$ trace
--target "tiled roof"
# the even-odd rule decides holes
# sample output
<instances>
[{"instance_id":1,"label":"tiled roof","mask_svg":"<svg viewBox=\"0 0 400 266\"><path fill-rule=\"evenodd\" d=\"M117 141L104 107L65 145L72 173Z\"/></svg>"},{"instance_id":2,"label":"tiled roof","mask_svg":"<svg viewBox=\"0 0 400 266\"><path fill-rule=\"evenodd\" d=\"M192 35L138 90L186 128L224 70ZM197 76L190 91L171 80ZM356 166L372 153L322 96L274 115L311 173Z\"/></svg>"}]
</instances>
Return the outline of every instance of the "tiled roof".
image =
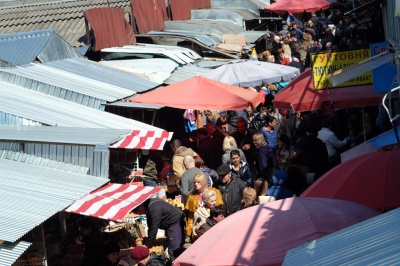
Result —
<instances>
[{"instance_id":1,"label":"tiled roof","mask_svg":"<svg viewBox=\"0 0 400 266\"><path fill-rule=\"evenodd\" d=\"M73 46L81 46L85 45L85 22L83 12L88 9L100 7L115 7L124 8L124 10L130 12L130 4L129 0L102 0L80 1L59 1L18 0L14 1L0 1L0 34L6 34L20 32L25 32L37 30L52 29Z\"/></svg>"}]
</instances>

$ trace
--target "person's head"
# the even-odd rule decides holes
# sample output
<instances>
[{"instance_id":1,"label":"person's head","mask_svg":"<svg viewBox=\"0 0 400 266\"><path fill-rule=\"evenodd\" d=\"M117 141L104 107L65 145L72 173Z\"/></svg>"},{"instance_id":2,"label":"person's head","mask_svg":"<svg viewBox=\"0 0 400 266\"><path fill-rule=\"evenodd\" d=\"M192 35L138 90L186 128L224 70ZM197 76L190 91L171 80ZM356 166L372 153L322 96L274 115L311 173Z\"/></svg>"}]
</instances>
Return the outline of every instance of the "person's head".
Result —
<instances>
[{"instance_id":1,"label":"person's head","mask_svg":"<svg viewBox=\"0 0 400 266\"><path fill-rule=\"evenodd\" d=\"M223 208L217 206L210 209L210 218L216 222L217 223L219 222L225 218L225 213Z\"/></svg>"},{"instance_id":2,"label":"person's head","mask_svg":"<svg viewBox=\"0 0 400 266\"><path fill-rule=\"evenodd\" d=\"M248 118L249 117L253 115L253 108L249 107L248 106L245 110L245 112Z\"/></svg>"},{"instance_id":3,"label":"person's head","mask_svg":"<svg viewBox=\"0 0 400 266\"><path fill-rule=\"evenodd\" d=\"M178 139L176 139L172 141L170 145L171 151L174 152L180 147L182 146L182 142Z\"/></svg>"},{"instance_id":4,"label":"person's head","mask_svg":"<svg viewBox=\"0 0 400 266\"><path fill-rule=\"evenodd\" d=\"M277 143L278 144L278 148L281 149L289 149L290 145L290 137L287 135L282 133L282 134L279 135Z\"/></svg>"},{"instance_id":5,"label":"person's head","mask_svg":"<svg viewBox=\"0 0 400 266\"><path fill-rule=\"evenodd\" d=\"M215 191L210 189L206 189L202 194L202 199L204 203L206 206L207 207L211 209L211 208L215 207L216 203L216 201L217 195Z\"/></svg>"},{"instance_id":6,"label":"person's head","mask_svg":"<svg viewBox=\"0 0 400 266\"><path fill-rule=\"evenodd\" d=\"M207 182L207 178L204 173L198 173L194 176L193 180L194 184L194 191L201 193L208 187Z\"/></svg>"},{"instance_id":7,"label":"person's head","mask_svg":"<svg viewBox=\"0 0 400 266\"><path fill-rule=\"evenodd\" d=\"M237 121L237 131L241 134L246 134L247 128L247 124L246 120L242 117L240 117Z\"/></svg>"},{"instance_id":8,"label":"person's head","mask_svg":"<svg viewBox=\"0 0 400 266\"><path fill-rule=\"evenodd\" d=\"M301 161L302 154L303 154L301 150L299 149L293 149L290 153L288 161L293 165L299 164Z\"/></svg>"},{"instance_id":9,"label":"person's head","mask_svg":"<svg viewBox=\"0 0 400 266\"><path fill-rule=\"evenodd\" d=\"M90 218L85 218L79 222L79 228L82 235L82 236L86 236L92 232L93 231L97 230L95 224L95 222Z\"/></svg>"},{"instance_id":10,"label":"person's head","mask_svg":"<svg viewBox=\"0 0 400 266\"><path fill-rule=\"evenodd\" d=\"M241 202L243 207L245 208L253 206L257 204L257 195L255 189L251 188L252 187L248 187L243 190L243 194Z\"/></svg>"},{"instance_id":11,"label":"person's head","mask_svg":"<svg viewBox=\"0 0 400 266\"><path fill-rule=\"evenodd\" d=\"M289 157L289 151L286 149L280 149L277 151L276 158L277 156L277 161L280 162L287 162Z\"/></svg>"},{"instance_id":12,"label":"person's head","mask_svg":"<svg viewBox=\"0 0 400 266\"><path fill-rule=\"evenodd\" d=\"M136 262L138 266L145 266L150 257L150 251L147 247L143 246L137 246L132 249L131 254L130 254L132 259Z\"/></svg>"},{"instance_id":13,"label":"person's head","mask_svg":"<svg viewBox=\"0 0 400 266\"><path fill-rule=\"evenodd\" d=\"M326 128L327 128L331 129L333 124L332 121L332 119L328 118L324 119L321 123L321 127Z\"/></svg>"},{"instance_id":14,"label":"person's head","mask_svg":"<svg viewBox=\"0 0 400 266\"><path fill-rule=\"evenodd\" d=\"M109 261L114 264L115 263L120 259L120 254L119 256L120 251L120 247L118 243L116 241L112 240L110 241L105 243L104 246L104 253Z\"/></svg>"},{"instance_id":15,"label":"person's head","mask_svg":"<svg viewBox=\"0 0 400 266\"><path fill-rule=\"evenodd\" d=\"M193 157L195 163L195 167L200 169L204 166L204 162L202 158L200 156L196 155L194 156Z\"/></svg>"},{"instance_id":16,"label":"person's head","mask_svg":"<svg viewBox=\"0 0 400 266\"><path fill-rule=\"evenodd\" d=\"M187 154L184 158L183 163L186 169L189 169L195 167L195 162L192 156L188 155Z\"/></svg>"},{"instance_id":17,"label":"person's head","mask_svg":"<svg viewBox=\"0 0 400 266\"><path fill-rule=\"evenodd\" d=\"M233 149L237 149L238 148L237 145L236 140L231 136L225 136L224 140L223 141L223 148L222 146L223 151L228 151Z\"/></svg>"},{"instance_id":18,"label":"person's head","mask_svg":"<svg viewBox=\"0 0 400 266\"><path fill-rule=\"evenodd\" d=\"M217 172L220 182L224 184L228 184L231 180L231 170L229 166L230 165L224 164L220 166L219 166L217 170Z\"/></svg>"},{"instance_id":19,"label":"person's head","mask_svg":"<svg viewBox=\"0 0 400 266\"><path fill-rule=\"evenodd\" d=\"M211 123L207 123L203 128L207 130L208 134L209 135L213 135L216 129L214 125Z\"/></svg>"},{"instance_id":20,"label":"person's head","mask_svg":"<svg viewBox=\"0 0 400 266\"><path fill-rule=\"evenodd\" d=\"M229 122L227 117L225 116L220 116L217 120L216 125L218 128L224 132L227 132L228 130L228 126L229 126L228 122Z\"/></svg>"},{"instance_id":21,"label":"person's head","mask_svg":"<svg viewBox=\"0 0 400 266\"><path fill-rule=\"evenodd\" d=\"M235 166L239 165L241 160L240 153L240 151L238 150L233 150L230 152L230 156L232 164Z\"/></svg>"},{"instance_id":22,"label":"person's head","mask_svg":"<svg viewBox=\"0 0 400 266\"><path fill-rule=\"evenodd\" d=\"M253 143L256 149L266 145L266 142L264 137L262 133L261 133L258 132L253 135Z\"/></svg>"},{"instance_id":23,"label":"person's head","mask_svg":"<svg viewBox=\"0 0 400 266\"><path fill-rule=\"evenodd\" d=\"M275 57L273 55L269 55L267 59L267 62L274 63L275 63Z\"/></svg>"},{"instance_id":24,"label":"person's head","mask_svg":"<svg viewBox=\"0 0 400 266\"><path fill-rule=\"evenodd\" d=\"M274 116L268 115L266 119L266 126L272 128L270 129L274 129L278 123L276 118Z\"/></svg>"},{"instance_id":25,"label":"person's head","mask_svg":"<svg viewBox=\"0 0 400 266\"><path fill-rule=\"evenodd\" d=\"M140 205L136 207L136 208L132 210L133 213L137 215L141 215L146 214L146 210L143 204L140 204Z\"/></svg>"},{"instance_id":26,"label":"person's head","mask_svg":"<svg viewBox=\"0 0 400 266\"><path fill-rule=\"evenodd\" d=\"M261 178L259 178L255 180L254 184L254 188L256 192L257 196L262 196L266 195L268 188L268 183L265 179Z\"/></svg>"}]
</instances>

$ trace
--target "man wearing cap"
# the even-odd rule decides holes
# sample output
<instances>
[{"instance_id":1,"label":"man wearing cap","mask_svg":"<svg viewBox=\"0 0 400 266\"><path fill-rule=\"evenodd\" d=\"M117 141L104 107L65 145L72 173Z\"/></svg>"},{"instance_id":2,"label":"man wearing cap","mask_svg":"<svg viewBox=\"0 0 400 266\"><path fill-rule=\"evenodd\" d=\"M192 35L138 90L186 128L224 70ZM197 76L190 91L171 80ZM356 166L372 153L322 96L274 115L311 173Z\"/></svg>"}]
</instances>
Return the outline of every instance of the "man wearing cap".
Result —
<instances>
[{"instance_id":1,"label":"man wearing cap","mask_svg":"<svg viewBox=\"0 0 400 266\"><path fill-rule=\"evenodd\" d=\"M104 244L104 257L102 261L101 266L126 266L130 265L127 262L120 260L120 248L119 244L116 241L112 240Z\"/></svg>"},{"instance_id":2,"label":"man wearing cap","mask_svg":"<svg viewBox=\"0 0 400 266\"><path fill-rule=\"evenodd\" d=\"M165 262L161 257L154 253L150 253L150 251L147 247L143 246L136 246L131 252L131 258L137 262L135 263L139 266L166 266Z\"/></svg>"},{"instance_id":3,"label":"man wearing cap","mask_svg":"<svg viewBox=\"0 0 400 266\"><path fill-rule=\"evenodd\" d=\"M148 247L152 247L157 235L158 229L165 230L167 238L168 248L168 252L170 257L170 261L173 262L175 258L174 259L173 251L181 247L182 239L182 213L179 209L163 200L156 198L150 198L145 201L140 205L133 210L132 212L138 215L146 215L148 230L148 237L143 239L143 244Z\"/></svg>"},{"instance_id":4,"label":"man wearing cap","mask_svg":"<svg viewBox=\"0 0 400 266\"><path fill-rule=\"evenodd\" d=\"M233 178L231 172L230 166L225 164L218 167L217 172L219 177L215 185L221 192L223 199L225 213L225 217L241 209L241 203L243 191L247 186L245 182L238 178Z\"/></svg>"}]
</instances>

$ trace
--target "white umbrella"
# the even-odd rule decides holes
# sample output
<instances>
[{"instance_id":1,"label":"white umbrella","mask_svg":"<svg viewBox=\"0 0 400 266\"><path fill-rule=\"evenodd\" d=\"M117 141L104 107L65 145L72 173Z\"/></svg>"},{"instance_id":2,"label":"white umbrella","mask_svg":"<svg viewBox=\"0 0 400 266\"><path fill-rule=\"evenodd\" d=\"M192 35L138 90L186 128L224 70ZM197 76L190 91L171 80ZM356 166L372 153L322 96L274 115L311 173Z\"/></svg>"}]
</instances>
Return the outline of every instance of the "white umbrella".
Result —
<instances>
[{"instance_id":1,"label":"white umbrella","mask_svg":"<svg viewBox=\"0 0 400 266\"><path fill-rule=\"evenodd\" d=\"M300 74L300 70L298 68L272 63L260 61L242 60L236 60L228 63L217 68L205 75L205 77L211 79L222 82L241 87L260 86L264 83L265 84L291 80L296 76Z\"/></svg>"}]
</instances>

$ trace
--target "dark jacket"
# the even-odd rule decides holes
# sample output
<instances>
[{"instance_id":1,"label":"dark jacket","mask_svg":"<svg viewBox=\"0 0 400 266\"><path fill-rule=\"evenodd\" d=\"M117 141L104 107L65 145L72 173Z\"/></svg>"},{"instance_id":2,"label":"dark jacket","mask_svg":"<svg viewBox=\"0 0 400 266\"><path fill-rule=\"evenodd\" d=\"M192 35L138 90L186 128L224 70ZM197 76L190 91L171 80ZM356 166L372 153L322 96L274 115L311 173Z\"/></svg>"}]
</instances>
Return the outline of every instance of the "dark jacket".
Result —
<instances>
[{"instance_id":1,"label":"dark jacket","mask_svg":"<svg viewBox=\"0 0 400 266\"><path fill-rule=\"evenodd\" d=\"M199 237L209 230L212 227L216 224L212 219L208 218L207 218L205 223L204 223L200 226L197 234L198 236Z\"/></svg>"},{"instance_id":2,"label":"dark jacket","mask_svg":"<svg viewBox=\"0 0 400 266\"><path fill-rule=\"evenodd\" d=\"M148 229L148 237L146 241L145 245L152 246L157 234L159 228L165 230L174 225L180 223L182 212L177 208L172 205L161 199L156 198L152 198L146 200L143 204L145 208L146 212L146 216Z\"/></svg>"},{"instance_id":3,"label":"dark jacket","mask_svg":"<svg viewBox=\"0 0 400 266\"><path fill-rule=\"evenodd\" d=\"M225 217L241 209L241 202L243 195L243 190L248 186L245 182L240 179L235 179L233 176L231 180L227 185L221 183L219 179L217 183L216 182L216 186L221 192L223 199L224 206L223 207L225 211Z\"/></svg>"},{"instance_id":4,"label":"dark jacket","mask_svg":"<svg viewBox=\"0 0 400 266\"><path fill-rule=\"evenodd\" d=\"M257 165L258 177L266 178L269 171L269 170L273 168L274 157L274 153L272 149L266 145L264 146L259 147L261 148L256 149L257 153L256 164Z\"/></svg>"},{"instance_id":5,"label":"dark jacket","mask_svg":"<svg viewBox=\"0 0 400 266\"><path fill-rule=\"evenodd\" d=\"M232 163L230 165L231 171L233 176L242 180L249 186L251 186L254 180L253 174L250 168L248 163L241 161L239 171L236 171Z\"/></svg>"},{"instance_id":6,"label":"dark jacket","mask_svg":"<svg viewBox=\"0 0 400 266\"><path fill-rule=\"evenodd\" d=\"M92 231L87 235L83 237L83 241L85 244L85 248L82 262L81 266L98 266L101 262L101 255L98 254L104 254L104 242L101 236L100 232L94 231Z\"/></svg>"}]
</instances>

